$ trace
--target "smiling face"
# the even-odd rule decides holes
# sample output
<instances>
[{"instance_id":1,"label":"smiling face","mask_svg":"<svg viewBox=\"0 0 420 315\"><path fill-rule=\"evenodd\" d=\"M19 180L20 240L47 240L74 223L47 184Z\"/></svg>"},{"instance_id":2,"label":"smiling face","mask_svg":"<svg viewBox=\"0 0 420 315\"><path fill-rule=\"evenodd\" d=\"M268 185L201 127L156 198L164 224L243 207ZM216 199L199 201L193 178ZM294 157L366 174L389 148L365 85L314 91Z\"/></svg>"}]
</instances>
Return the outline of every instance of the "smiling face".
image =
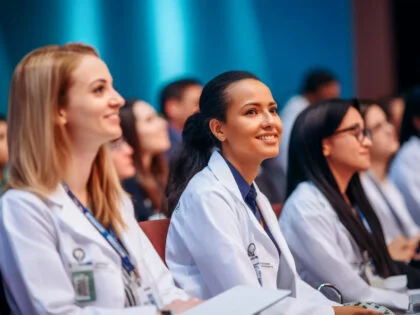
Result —
<instances>
[{"instance_id":1,"label":"smiling face","mask_svg":"<svg viewBox=\"0 0 420 315\"><path fill-rule=\"evenodd\" d=\"M112 85L113 81L106 64L100 59L94 56L87 55L82 57L80 62L72 74L72 84L67 93L67 97L68 101L65 107L60 110L60 120L66 127L71 141L75 142L90 143L88 144L99 146L117 138L121 136L121 132L119 114L119 108L124 104L124 100L115 90Z\"/></svg>"},{"instance_id":2,"label":"smiling face","mask_svg":"<svg viewBox=\"0 0 420 315\"><path fill-rule=\"evenodd\" d=\"M159 117L154 108L149 104L143 101L139 101L134 104L133 109L133 113L136 119L136 130L139 142L139 146L144 153L153 154L159 154L167 151L170 147L170 143L168 131L168 123L161 117Z\"/></svg>"},{"instance_id":3,"label":"smiling face","mask_svg":"<svg viewBox=\"0 0 420 315\"><path fill-rule=\"evenodd\" d=\"M399 147L399 142L397 138L397 134L394 126L388 121L384 111L377 105L371 105L367 111L365 116L366 128L369 129L372 135L372 142L371 155L372 161L379 161L388 162L394 154L398 151Z\"/></svg>"},{"instance_id":4,"label":"smiling face","mask_svg":"<svg viewBox=\"0 0 420 315\"><path fill-rule=\"evenodd\" d=\"M260 164L263 160L274 157L278 155L281 135L283 127L281 120L277 113L277 106L268 87L260 81L253 79L244 79L230 85L226 90L228 105L225 122L218 122L218 126L211 127L214 134L221 142L222 151L224 156L233 162L238 161L240 165L245 161L249 161L254 164Z\"/></svg>"},{"instance_id":5,"label":"smiling face","mask_svg":"<svg viewBox=\"0 0 420 315\"><path fill-rule=\"evenodd\" d=\"M364 122L361 115L355 108L351 106L344 117L335 134L328 138L323 140L323 153L333 173L336 173L347 176L352 176L355 172L364 171L370 168L370 148L372 144L370 139L361 133L364 128ZM344 132L339 132L348 129L352 129Z\"/></svg>"}]
</instances>

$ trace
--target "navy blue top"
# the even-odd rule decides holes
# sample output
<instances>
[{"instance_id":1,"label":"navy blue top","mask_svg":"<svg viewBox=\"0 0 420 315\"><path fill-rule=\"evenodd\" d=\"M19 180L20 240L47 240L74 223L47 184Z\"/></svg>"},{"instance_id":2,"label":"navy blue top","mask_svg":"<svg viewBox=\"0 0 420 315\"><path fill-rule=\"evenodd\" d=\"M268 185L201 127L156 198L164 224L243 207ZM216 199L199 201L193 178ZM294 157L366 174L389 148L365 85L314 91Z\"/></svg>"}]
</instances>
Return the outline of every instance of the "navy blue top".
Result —
<instances>
[{"instance_id":1,"label":"navy blue top","mask_svg":"<svg viewBox=\"0 0 420 315\"><path fill-rule=\"evenodd\" d=\"M250 208L255 216L258 222L261 222L261 220L265 220L260 216L257 206L256 198L257 194L256 190L253 184L249 185L243 177L235 167L226 159L225 160L229 167L238 187L243 198L246 203ZM276 247L280 255L281 251L273 237L271 232L266 224L264 224L264 229Z\"/></svg>"}]
</instances>

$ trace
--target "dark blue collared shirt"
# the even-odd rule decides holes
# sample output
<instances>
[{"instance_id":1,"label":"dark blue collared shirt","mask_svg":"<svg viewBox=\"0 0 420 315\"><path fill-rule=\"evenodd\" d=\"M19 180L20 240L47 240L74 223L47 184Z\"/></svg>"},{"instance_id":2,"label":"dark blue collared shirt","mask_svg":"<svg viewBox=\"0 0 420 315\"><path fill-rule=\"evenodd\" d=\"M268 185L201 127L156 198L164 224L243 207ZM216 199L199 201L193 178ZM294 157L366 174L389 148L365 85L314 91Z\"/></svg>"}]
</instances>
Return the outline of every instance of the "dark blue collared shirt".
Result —
<instances>
[{"instance_id":1,"label":"dark blue collared shirt","mask_svg":"<svg viewBox=\"0 0 420 315\"><path fill-rule=\"evenodd\" d=\"M250 208L254 214L259 223L265 220L260 216L260 212L258 211L256 199L257 193L255 188L253 184L249 185L243 177L235 167L226 159L225 160L229 167L237 185L240 191L242 197L246 203ZM279 247L273 236L266 223L264 221L264 229L274 244L278 251L279 255L282 255Z\"/></svg>"},{"instance_id":2,"label":"dark blue collared shirt","mask_svg":"<svg viewBox=\"0 0 420 315\"><path fill-rule=\"evenodd\" d=\"M229 167L231 171L243 199L246 203L249 206L259 222L261 221L260 215L257 208L256 200L256 196L257 194L255 188L252 183L250 186L243 177L235 167L226 159L225 160Z\"/></svg>"}]
</instances>

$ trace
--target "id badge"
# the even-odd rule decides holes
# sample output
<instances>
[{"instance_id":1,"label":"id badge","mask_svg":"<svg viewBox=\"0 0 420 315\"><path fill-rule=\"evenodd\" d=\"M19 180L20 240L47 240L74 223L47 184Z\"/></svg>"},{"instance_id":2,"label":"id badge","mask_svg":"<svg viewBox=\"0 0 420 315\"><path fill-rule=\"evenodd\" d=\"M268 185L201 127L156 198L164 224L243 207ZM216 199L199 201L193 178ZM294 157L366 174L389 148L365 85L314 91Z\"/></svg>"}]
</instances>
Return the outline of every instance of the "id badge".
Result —
<instances>
[{"instance_id":1,"label":"id badge","mask_svg":"<svg viewBox=\"0 0 420 315\"><path fill-rule=\"evenodd\" d=\"M77 303L85 303L92 302L96 300L96 294L94 278L94 272L93 264L88 264L80 265L82 264L71 265L71 280L75 293L75 299Z\"/></svg>"}]
</instances>

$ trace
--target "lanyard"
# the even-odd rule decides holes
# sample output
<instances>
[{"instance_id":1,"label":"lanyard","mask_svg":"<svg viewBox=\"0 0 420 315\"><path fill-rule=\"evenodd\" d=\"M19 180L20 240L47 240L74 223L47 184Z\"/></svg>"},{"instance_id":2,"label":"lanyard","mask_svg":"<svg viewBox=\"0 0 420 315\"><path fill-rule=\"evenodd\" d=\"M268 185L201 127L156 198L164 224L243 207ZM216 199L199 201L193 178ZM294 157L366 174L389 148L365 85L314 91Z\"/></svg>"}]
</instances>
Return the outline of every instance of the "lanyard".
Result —
<instances>
[{"instance_id":1,"label":"lanyard","mask_svg":"<svg viewBox=\"0 0 420 315\"><path fill-rule=\"evenodd\" d=\"M125 249L121 246L116 237L113 231L108 232L104 227L93 215L87 208L82 205L82 204L77 198L71 191L67 185L63 182L63 186L67 193L74 203L82 212L88 220L101 234L111 246L118 254L121 258L123 267L129 275L134 271L135 276L139 278L138 274Z\"/></svg>"}]
</instances>

